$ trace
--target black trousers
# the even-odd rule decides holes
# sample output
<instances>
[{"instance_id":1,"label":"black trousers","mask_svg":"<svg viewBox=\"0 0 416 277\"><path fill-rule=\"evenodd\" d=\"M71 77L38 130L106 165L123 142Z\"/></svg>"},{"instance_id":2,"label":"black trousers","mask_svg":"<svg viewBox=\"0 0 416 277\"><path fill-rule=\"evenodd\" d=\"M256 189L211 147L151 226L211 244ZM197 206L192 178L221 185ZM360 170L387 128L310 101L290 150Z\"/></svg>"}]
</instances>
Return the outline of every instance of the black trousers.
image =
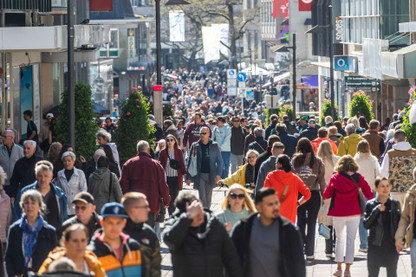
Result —
<instances>
[{"instance_id":1,"label":"black trousers","mask_svg":"<svg viewBox=\"0 0 416 277\"><path fill-rule=\"evenodd\" d=\"M171 217L175 210L175 206L174 204L175 200L177 197L179 192L178 177L167 177L167 183L169 188L169 192L171 197L171 201L169 207L168 206L169 217L170 215Z\"/></svg>"},{"instance_id":2,"label":"black trousers","mask_svg":"<svg viewBox=\"0 0 416 277\"><path fill-rule=\"evenodd\" d=\"M335 243L335 236L334 227L332 226L327 226L330 230L330 237L329 239L325 239L325 244L326 246L325 250L325 254L332 254L334 249Z\"/></svg>"},{"instance_id":3,"label":"black trousers","mask_svg":"<svg viewBox=\"0 0 416 277\"><path fill-rule=\"evenodd\" d=\"M378 277L379 273L380 267L386 267L387 277L397 277L397 266L399 255L396 251L392 241L391 245L383 245L380 247L369 244L368 249L367 265L368 269L369 277Z\"/></svg>"},{"instance_id":4,"label":"black trousers","mask_svg":"<svg viewBox=\"0 0 416 277\"><path fill-rule=\"evenodd\" d=\"M300 230L303 240L305 251L306 256L314 256L315 239L316 227L317 218L321 203L320 192L318 191L311 191L311 198L304 204L298 207L297 214L297 224ZM307 233L306 230L306 225L307 227Z\"/></svg>"}]
</instances>

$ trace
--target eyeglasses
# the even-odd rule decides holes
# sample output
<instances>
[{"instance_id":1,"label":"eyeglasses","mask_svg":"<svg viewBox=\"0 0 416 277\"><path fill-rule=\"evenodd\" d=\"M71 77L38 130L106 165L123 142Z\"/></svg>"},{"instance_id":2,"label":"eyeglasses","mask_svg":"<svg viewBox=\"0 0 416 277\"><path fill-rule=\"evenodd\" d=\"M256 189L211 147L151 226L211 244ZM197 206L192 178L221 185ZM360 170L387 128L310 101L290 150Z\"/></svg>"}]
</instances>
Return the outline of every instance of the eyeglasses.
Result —
<instances>
[{"instance_id":1,"label":"eyeglasses","mask_svg":"<svg viewBox=\"0 0 416 277\"><path fill-rule=\"evenodd\" d=\"M171 139L168 139L165 141L169 142L173 142L175 140Z\"/></svg>"},{"instance_id":2,"label":"eyeglasses","mask_svg":"<svg viewBox=\"0 0 416 277\"><path fill-rule=\"evenodd\" d=\"M255 156L249 156L248 159L255 159L257 157Z\"/></svg>"},{"instance_id":3,"label":"eyeglasses","mask_svg":"<svg viewBox=\"0 0 416 277\"><path fill-rule=\"evenodd\" d=\"M2 136L4 138L12 138L12 136L4 136L6 135Z\"/></svg>"},{"instance_id":4,"label":"eyeglasses","mask_svg":"<svg viewBox=\"0 0 416 277\"><path fill-rule=\"evenodd\" d=\"M74 208L76 210L80 210L85 211L87 208L87 206L79 206L75 205Z\"/></svg>"},{"instance_id":5,"label":"eyeglasses","mask_svg":"<svg viewBox=\"0 0 416 277\"><path fill-rule=\"evenodd\" d=\"M199 133L202 135L206 135L208 133L204 132Z\"/></svg>"},{"instance_id":6,"label":"eyeglasses","mask_svg":"<svg viewBox=\"0 0 416 277\"><path fill-rule=\"evenodd\" d=\"M245 195L244 194L240 194L230 193L230 197L231 199L235 199L239 198L240 199L244 199Z\"/></svg>"},{"instance_id":7,"label":"eyeglasses","mask_svg":"<svg viewBox=\"0 0 416 277\"><path fill-rule=\"evenodd\" d=\"M241 121L235 120L231 121L234 123L239 123Z\"/></svg>"},{"instance_id":8,"label":"eyeglasses","mask_svg":"<svg viewBox=\"0 0 416 277\"><path fill-rule=\"evenodd\" d=\"M149 208L149 205L145 205L143 206L137 206L134 208L147 209Z\"/></svg>"}]
</instances>

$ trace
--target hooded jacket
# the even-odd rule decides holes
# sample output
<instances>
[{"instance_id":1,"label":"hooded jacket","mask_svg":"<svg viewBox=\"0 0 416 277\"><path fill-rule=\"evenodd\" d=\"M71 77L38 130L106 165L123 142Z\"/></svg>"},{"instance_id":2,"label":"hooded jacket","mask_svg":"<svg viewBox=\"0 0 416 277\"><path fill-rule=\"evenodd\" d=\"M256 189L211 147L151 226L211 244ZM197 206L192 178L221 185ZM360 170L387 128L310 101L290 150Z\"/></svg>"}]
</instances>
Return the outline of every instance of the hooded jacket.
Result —
<instances>
[{"instance_id":1,"label":"hooded jacket","mask_svg":"<svg viewBox=\"0 0 416 277\"><path fill-rule=\"evenodd\" d=\"M95 253L102 265L108 277L147 277L145 268L144 259L142 259L142 254L139 243L136 240L132 239L127 235L123 233L120 233L122 249L122 258L119 260L109 244L101 239L103 230L101 230L96 232L87 248Z\"/></svg>"},{"instance_id":2,"label":"hooded jacket","mask_svg":"<svg viewBox=\"0 0 416 277\"><path fill-rule=\"evenodd\" d=\"M407 191L404 201L402 214L398 226L398 228L395 234L395 240L396 244L400 243L405 242L406 246L410 247L413 241L414 237L414 227L416 207L416 183Z\"/></svg>"},{"instance_id":3,"label":"hooded jacket","mask_svg":"<svg viewBox=\"0 0 416 277\"><path fill-rule=\"evenodd\" d=\"M231 148L231 128L227 125L229 124L224 124L224 126L220 127L216 126L215 128L214 126L212 140L218 143L219 148L220 146L221 152L230 152Z\"/></svg>"},{"instance_id":4,"label":"hooded jacket","mask_svg":"<svg viewBox=\"0 0 416 277\"><path fill-rule=\"evenodd\" d=\"M349 153L353 158L357 151L357 146L360 141L364 139L359 135L355 133L353 133L348 136L339 138L340 142L340 143L338 147L338 156L348 155Z\"/></svg>"},{"instance_id":5,"label":"hooded jacket","mask_svg":"<svg viewBox=\"0 0 416 277\"><path fill-rule=\"evenodd\" d=\"M350 179L346 177L339 173L335 173L329 180L328 185L323 194L323 198L327 199L335 196L333 209L329 210L328 215L341 217L348 216L352 216L361 215L361 211L358 198L358 190L356 184ZM362 175L355 173L359 175L359 180L358 184L367 200L369 200L374 197L370 187Z\"/></svg>"},{"instance_id":6,"label":"hooded jacket","mask_svg":"<svg viewBox=\"0 0 416 277\"><path fill-rule=\"evenodd\" d=\"M228 234L223 226L213 214L210 210L205 210L205 217L204 221L200 227L191 227L192 219L188 218L186 213L180 213L178 210L166 224L163 234L164 241L169 247L172 256L173 274L178 277L184 277L188 276L193 277L222 277L224 267L229 277L239 277L243 275L236 250Z\"/></svg>"},{"instance_id":7,"label":"hooded jacket","mask_svg":"<svg viewBox=\"0 0 416 277\"><path fill-rule=\"evenodd\" d=\"M264 183L264 188L271 188L275 189L280 203L280 215L288 219L295 224L296 220L297 212L297 205L298 197L299 193L303 195L304 200L309 200L311 196L311 193L309 189L305 184L300 177L290 171L291 172L286 172L283 170L275 170L277 171L270 172L267 176ZM287 185L287 190L283 199L283 194L286 188Z\"/></svg>"},{"instance_id":8,"label":"hooded jacket","mask_svg":"<svg viewBox=\"0 0 416 277\"><path fill-rule=\"evenodd\" d=\"M257 178L256 181L256 190L261 190L259 189L263 188L265 180L268 174L273 171L276 170L275 162L276 160L276 156L270 156L267 160L262 163L258 172Z\"/></svg>"},{"instance_id":9,"label":"hooded jacket","mask_svg":"<svg viewBox=\"0 0 416 277\"><path fill-rule=\"evenodd\" d=\"M327 138L317 138L312 141L311 142L312 145L315 153L317 153L318 149L320 145L323 141L328 141L331 145L332 150L335 156L336 154L337 156L338 149L335 142Z\"/></svg>"},{"instance_id":10,"label":"hooded jacket","mask_svg":"<svg viewBox=\"0 0 416 277\"><path fill-rule=\"evenodd\" d=\"M301 235L299 229L287 219L279 216L276 220L279 220L279 233L278 231L280 246L280 256L282 260L278 267L280 274L279 276L286 277L306 277L306 269L303 251L303 245ZM241 220L237 223L232 231L231 236L233 242L236 247L244 273L240 276L247 276L250 256L249 248L250 242L250 238L254 219L259 215L255 213Z\"/></svg>"},{"instance_id":11,"label":"hooded jacket","mask_svg":"<svg viewBox=\"0 0 416 277\"><path fill-rule=\"evenodd\" d=\"M106 275L100 261L99 261L97 257L93 252L89 250L85 250L84 256L83 257L88 266L89 272L94 272L94 276L97 277L105 277ZM66 252L65 248L61 247L57 247L52 251L51 251L46 259L43 263L38 272L38 274L40 274L47 273L50 265L53 262L61 258L66 256Z\"/></svg>"},{"instance_id":12,"label":"hooded jacket","mask_svg":"<svg viewBox=\"0 0 416 277\"><path fill-rule=\"evenodd\" d=\"M106 168L98 168L89 178L88 192L92 194L95 200L96 211L100 212L102 207L105 204L109 202L116 202L120 203L122 195L121 188L117 176L108 169ZM112 180L112 190L110 193L110 177Z\"/></svg>"}]
</instances>

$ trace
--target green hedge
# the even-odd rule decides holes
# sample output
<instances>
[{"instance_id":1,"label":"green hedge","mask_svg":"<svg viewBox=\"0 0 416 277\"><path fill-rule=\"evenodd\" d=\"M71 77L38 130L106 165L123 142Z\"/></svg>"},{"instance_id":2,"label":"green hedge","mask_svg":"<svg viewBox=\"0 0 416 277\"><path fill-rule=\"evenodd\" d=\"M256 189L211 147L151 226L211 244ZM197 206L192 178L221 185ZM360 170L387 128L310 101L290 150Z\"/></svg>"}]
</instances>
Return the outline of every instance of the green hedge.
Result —
<instances>
[{"instance_id":1,"label":"green hedge","mask_svg":"<svg viewBox=\"0 0 416 277\"><path fill-rule=\"evenodd\" d=\"M372 101L370 100L368 95L366 95L364 91L361 90L355 93L354 92L349 108L350 113L350 117L357 116L357 117L362 116L364 116L368 122L373 119L374 119L374 115L372 109Z\"/></svg>"},{"instance_id":2,"label":"green hedge","mask_svg":"<svg viewBox=\"0 0 416 277\"><path fill-rule=\"evenodd\" d=\"M322 107L322 113L320 121L320 125L323 126L325 126L325 117L327 116L331 116L331 101L327 99L325 99L323 104ZM335 108L334 106L335 112L335 118L333 118L333 121L335 121L339 120L338 106L335 103Z\"/></svg>"}]
</instances>

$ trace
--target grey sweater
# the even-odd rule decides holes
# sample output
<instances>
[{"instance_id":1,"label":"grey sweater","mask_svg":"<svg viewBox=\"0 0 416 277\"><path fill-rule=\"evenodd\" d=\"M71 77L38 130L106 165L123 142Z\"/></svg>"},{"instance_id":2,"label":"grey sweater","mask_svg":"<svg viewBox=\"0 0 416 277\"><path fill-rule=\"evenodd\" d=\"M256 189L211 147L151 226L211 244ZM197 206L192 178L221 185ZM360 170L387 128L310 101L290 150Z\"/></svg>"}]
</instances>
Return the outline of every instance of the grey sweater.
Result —
<instances>
[{"instance_id":1,"label":"grey sweater","mask_svg":"<svg viewBox=\"0 0 416 277\"><path fill-rule=\"evenodd\" d=\"M10 179L12 175L14 168L15 164L18 160L24 156L23 153L23 148L17 144L13 144L13 145L10 157L9 156L7 147L4 145L0 145L0 165L4 170L7 176L6 182L5 182L4 186L9 186L10 184Z\"/></svg>"}]
</instances>

